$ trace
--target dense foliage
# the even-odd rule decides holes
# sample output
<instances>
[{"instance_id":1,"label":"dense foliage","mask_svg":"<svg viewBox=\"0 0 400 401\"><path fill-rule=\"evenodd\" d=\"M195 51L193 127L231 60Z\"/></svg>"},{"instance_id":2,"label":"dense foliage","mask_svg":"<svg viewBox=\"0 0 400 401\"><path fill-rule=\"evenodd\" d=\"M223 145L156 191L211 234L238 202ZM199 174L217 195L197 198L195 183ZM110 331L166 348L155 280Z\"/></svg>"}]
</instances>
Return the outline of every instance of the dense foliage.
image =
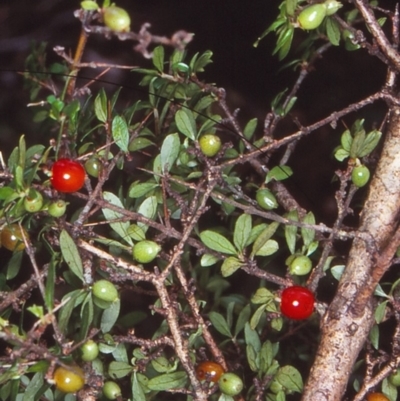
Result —
<instances>
[{"instance_id":1,"label":"dense foliage","mask_svg":"<svg viewBox=\"0 0 400 401\"><path fill-rule=\"evenodd\" d=\"M22 134L11 154L1 156L0 221L3 264L0 273L0 337L5 352L0 358L0 400L79 400L112 399L141 401L155 399L280 401L300 399L320 337L319 328L334 292L322 294L326 277L336 287L345 269L348 250L345 243L356 238L359 221L352 213L363 201L376 165L384 121L365 121L353 112L384 98L389 108L399 104L394 94L395 72L385 53L376 48L375 38L370 38L358 4L342 4L335 0L311 4L302 0L284 0L279 8L277 18L258 40L273 32L277 35L275 51L281 60L291 56L292 42L298 33L302 43L286 66L300 71L297 81L275 97L263 121L253 118L242 125L227 104L224 89L202 81L201 73L212 60L212 52L190 53L191 34L180 30L169 38L152 35L145 24L138 33L130 31L130 19L126 11L105 1L103 5L87 0L76 13L83 25L73 59L62 47L55 50L61 61L47 65L45 44L36 44L26 63L26 86L36 113L34 119L48 134L46 141L28 147ZM299 89L321 55L338 45L350 51L368 51L388 65L389 74L383 89L306 127L294 114ZM374 323L349 380L346 396L359 399L372 390L382 391L390 401L397 399L400 320L396 274L392 274L375 289ZM336 217L332 227L317 222L313 210L305 210L284 186L294 173L290 160L297 143L306 136L316 135L322 126L337 138L332 154L341 167L331 177L336 193ZM86 42L90 35L136 42L135 50L152 61L152 68L131 68L148 95L130 105L120 103L120 89L91 91L92 80L79 88L76 79L81 68L124 68L128 67L83 62ZM369 6L386 17L374 21L378 27L389 20L395 28L399 12L383 11L373 1ZM282 137L276 128L286 119L298 127ZM392 254L386 272L399 260Z\"/></svg>"}]
</instances>

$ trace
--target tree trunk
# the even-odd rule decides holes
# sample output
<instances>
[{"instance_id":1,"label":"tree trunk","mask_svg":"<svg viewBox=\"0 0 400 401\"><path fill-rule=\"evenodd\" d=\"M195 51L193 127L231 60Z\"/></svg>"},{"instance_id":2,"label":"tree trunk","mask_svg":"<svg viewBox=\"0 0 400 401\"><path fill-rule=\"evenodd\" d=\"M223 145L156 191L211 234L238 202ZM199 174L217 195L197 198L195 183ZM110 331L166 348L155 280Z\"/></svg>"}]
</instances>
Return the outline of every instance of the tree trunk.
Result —
<instances>
[{"instance_id":1,"label":"tree trunk","mask_svg":"<svg viewBox=\"0 0 400 401\"><path fill-rule=\"evenodd\" d=\"M322 337L310 375L305 387L302 401L340 401L345 391L350 374L361 349L365 343L367 336L374 321L372 300L375 287L390 264L386 261L391 260L394 250L391 241L397 228L400 208L400 108L394 107L391 111L387 133L380 160L370 186L369 194L363 209L358 236L353 242L346 268L341 278L336 295L321 322ZM382 254L388 253L388 246L390 246L389 258L382 258Z\"/></svg>"}]
</instances>

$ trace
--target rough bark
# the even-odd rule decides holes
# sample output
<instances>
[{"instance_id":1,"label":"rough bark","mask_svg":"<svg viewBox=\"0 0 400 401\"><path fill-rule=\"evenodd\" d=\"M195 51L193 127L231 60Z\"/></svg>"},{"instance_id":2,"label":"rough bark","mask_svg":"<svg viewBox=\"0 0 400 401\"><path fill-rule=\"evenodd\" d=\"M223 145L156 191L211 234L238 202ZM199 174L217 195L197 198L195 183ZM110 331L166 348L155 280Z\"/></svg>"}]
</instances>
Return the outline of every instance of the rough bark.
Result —
<instances>
[{"instance_id":1,"label":"rough bark","mask_svg":"<svg viewBox=\"0 0 400 401\"><path fill-rule=\"evenodd\" d=\"M311 372L303 394L302 401L338 401L342 399L353 366L364 344L373 322L373 291L388 266L387 259L383 262L382 254L387 253L387 249L398 226L400 203L400 108L393 108L390 115L387 133L380 160L370 186L370 190L362 213L359 231L360 235L353 242L345 271L341 278L336 295L321 322L321 340Z\"/></svg>"}]
</instances>

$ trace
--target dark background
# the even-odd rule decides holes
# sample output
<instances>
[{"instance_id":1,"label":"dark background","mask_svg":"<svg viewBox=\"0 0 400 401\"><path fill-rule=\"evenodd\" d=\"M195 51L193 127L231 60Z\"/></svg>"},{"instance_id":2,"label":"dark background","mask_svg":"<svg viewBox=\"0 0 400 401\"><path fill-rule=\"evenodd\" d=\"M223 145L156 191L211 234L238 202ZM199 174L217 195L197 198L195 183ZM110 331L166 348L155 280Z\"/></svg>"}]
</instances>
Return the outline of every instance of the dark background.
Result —
<instances>
[{"instance_id":1,"label":"dark background","mask_svg":"<svg viewBox=\"0 0 400 401\"><path fill-rule=\"evenodd\" d=\"M151 33L169 36L181 28L196 34L188 49L189 55L209 49L214 53L213 62L200 78L208 82L213 82L227 90L227 97L232 108L240 108L239 118L243 124L255 116L262 121L275 95L293 84L297 75L292 69L280 70L282 65L275 56L271 56L275 38L273 34L264 39L256 49L252 45L257 38L276 17L280 0L266 0L239 1L231 0L152 0L140 1L118 0L117 5L126 8L132 17L132 31L138 31L144 22L151 23ZM41 129L41 125L31 122L34 110L25 106L29 101L28 95L23 89L23 79L16 71L22 70L32 41L47 41L49 51L49 62L58 60L51 50L56 44L74 52L81 25L72 12L79 7L79 1L59 0L3 0L0 5L0 149L6 157L15 145L18 137L24 132L29 145L34 143ZM316 70L309 75L298 94L299 98L293 112L303 125L317 121L335 111L374 92L382 85L385 75L385 67L363 50L348 52L340 48L333 48L316 63ZM328 218L334 208L332 178L339 165L332 160L332 149L338 145L344 124L350 125L355 118L365 117L367 128L380 124L384 114L384 105L376 105L343 119L336 130L325 129L300 142L294 156L289 163L295 170L293 189L301 188L296 196L306 208L313 208L324 219ZM108 40L98 36L90 37L84 59L132 65L150 66L151 62L133 51L132 42L120 42L116 39ZM111 71L103 78L125 87L125 97L134 99L144 95L137 92L137 77L127 71ZM304 34L298 29L289 58L295 56L296 46ZM387 4L394 9L394 1L388 0Z\"/></svg>"}]
</instances>

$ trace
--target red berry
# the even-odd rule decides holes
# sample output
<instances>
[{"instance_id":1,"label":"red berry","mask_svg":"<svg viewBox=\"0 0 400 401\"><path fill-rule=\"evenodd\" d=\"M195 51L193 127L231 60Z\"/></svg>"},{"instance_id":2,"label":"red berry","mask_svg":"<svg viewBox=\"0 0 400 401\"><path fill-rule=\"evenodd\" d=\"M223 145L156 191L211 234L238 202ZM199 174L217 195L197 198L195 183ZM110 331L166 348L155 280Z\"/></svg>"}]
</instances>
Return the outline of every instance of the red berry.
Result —
<instances>
[{"instance_id":1,"label":"red berry","mask_svg":"<svg viewBox=\"0 0 400 401\"><path fill-rule=\"evenodd\" d=\"M291 319L300 320L308 318L312 313L314 309L315 298L312 292L306 288L301 286L293 286L287 288L282 292L281 299L281 303L280 307L283 315Z\"/></svg>"},{"instance_id":2,"label":"red berry","mask_svg":"<svg viewBox=\"0 0 400 401\"><path fill-rule=\"evenodd\" d=\"M52 185L57 191L67 193L75 192L79 190L83 187L85 179L85 171L81 164L76 161L69 159L60 159L54 163L52 169L52 176L51 181Z\"/></svg>"},{"instance_id":3,"label":"red berry","mask_svg":"<svg viewBox=\"0 0 400 401\"><path fill-rule=\"evenodd\" d=\"M204 361L197 366L196 371L197 378L201 381L205 380L209 382L214 382L214 383L218 382L218 381L224 372L224 371L223 367L219 364L215 362L209 361Z\"/></svg>"}]
</instances>

